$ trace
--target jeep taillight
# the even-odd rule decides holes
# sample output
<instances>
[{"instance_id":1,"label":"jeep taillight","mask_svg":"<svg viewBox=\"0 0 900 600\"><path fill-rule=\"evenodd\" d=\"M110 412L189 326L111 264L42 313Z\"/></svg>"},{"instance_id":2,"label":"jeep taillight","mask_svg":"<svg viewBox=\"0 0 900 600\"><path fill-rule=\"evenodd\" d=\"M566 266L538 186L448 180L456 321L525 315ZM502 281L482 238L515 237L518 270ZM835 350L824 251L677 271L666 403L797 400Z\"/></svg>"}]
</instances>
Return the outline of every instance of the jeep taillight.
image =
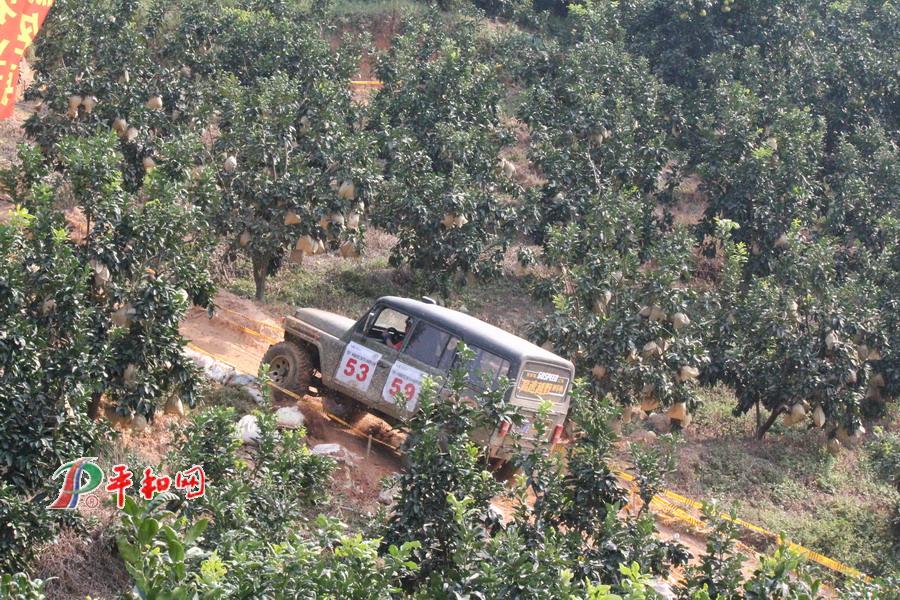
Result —
<instances>
[{"instance_id":1,"label":"jeep taillight","mask_svg":"<svg viewBox=\"0 0 900 600\"><path fill-rule=\"evenodd\" d=\"M554 445L560 443L562 439L563 431L563 424L562 423L555 425L550 441L550 443Z\"/></svg>"}]
</instances>

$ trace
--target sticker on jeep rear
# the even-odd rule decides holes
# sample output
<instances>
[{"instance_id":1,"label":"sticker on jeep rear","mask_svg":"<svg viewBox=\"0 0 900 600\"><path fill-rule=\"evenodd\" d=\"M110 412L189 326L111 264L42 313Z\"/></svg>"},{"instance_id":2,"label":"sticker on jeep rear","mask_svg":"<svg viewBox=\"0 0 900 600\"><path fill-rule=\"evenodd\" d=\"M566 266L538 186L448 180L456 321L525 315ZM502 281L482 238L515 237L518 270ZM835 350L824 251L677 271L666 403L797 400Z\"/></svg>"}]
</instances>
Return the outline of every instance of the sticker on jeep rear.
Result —
<instances>
[{"instance_id":1,"label":"sticker on jeep rear","mask_svg":"<svg viewBox=\"0 0 900 600\"><path fill-rule=\"evenodd\" d=\"M525 399L541 401L546 399L555 400L560 400L565 397L569 382L569 377L542 370L524 370L516 391L516 395Z\"/></svg>"},{"instance_id":2,"label":"sticker on jeep rear","mask_svg":"<svg viewBox=\"0 0 900 600\"><path fill-rule=\"evenodd\" d=\"M367 391L372 381L376 367L382 355L361 345L351 341L347 346L342 357L335 375L335 380L347 386L355 388L363 392Z\"/></svg>"}]
</instances>

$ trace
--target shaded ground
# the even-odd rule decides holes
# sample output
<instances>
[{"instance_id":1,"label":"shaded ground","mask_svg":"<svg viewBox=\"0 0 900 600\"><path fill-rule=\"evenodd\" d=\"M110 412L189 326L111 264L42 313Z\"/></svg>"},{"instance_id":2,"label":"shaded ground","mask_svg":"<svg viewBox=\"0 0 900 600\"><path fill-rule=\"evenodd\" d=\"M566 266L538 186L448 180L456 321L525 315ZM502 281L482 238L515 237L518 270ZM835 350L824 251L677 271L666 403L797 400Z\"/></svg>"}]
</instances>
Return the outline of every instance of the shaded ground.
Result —
<instances>
[{"instance_id":1,"label":"shaded ground","mask_svg":"<svg viewBox=\"0 0 900 600\"><path fill-rule=\"evenodd\" d=\"M24 132L21 126L33 111L33 104L20 101L15 106L13 115L8 119L0 120L0 168L6 168L14 161L17 151L17 145L24 141ZM18 97L21 98L25 88L32 81L32 72L26 60L22 60L20 64L20 77L18 87Z\"/></svg>"}]
</instances>

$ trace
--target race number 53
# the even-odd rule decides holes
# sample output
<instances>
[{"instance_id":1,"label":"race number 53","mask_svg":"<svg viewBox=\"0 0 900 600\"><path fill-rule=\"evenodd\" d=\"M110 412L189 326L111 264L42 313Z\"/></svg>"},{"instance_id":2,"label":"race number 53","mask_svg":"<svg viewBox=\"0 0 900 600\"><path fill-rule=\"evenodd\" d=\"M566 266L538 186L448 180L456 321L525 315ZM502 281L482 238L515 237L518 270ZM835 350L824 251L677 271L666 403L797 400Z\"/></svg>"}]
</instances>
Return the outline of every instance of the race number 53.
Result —
<instances>
[{"instance_id":1,"label":"race number 53","mask_svg":"<svg viewBox=\"0 0 900 600\"><path fill-rule=\"evenodd\" d=\"M352 341L346 348L336 371L335 379L339 382L364 392L370 387L376 366L382 355Z\"/></svg>"},{"instance_id":2,"label":"race number 53","mask_svg":"<svg viewBox=\"0 0 900 600\"><path fill-rule=\"evenodd\" d=\"M343 374L349 378L351 377L360 382L364 382L368 377L371 368L369 364L365 362L359 362L356 358L350 357L345 361Z\"/></svg>"}]
</instances>

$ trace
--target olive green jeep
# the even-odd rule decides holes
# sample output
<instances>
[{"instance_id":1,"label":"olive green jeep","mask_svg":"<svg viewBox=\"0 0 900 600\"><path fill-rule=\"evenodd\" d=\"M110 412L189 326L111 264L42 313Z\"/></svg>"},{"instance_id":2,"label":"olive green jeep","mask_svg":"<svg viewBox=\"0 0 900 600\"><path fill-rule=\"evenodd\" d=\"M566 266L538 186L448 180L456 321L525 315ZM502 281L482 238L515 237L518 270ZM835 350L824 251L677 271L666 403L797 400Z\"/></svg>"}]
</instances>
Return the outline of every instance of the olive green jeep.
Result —
<instances>
[{"instance_id":1,"label":"olive green jeep","mask_svg":"<svg viewBox=\"0 0 900 600\"><path fill-rule=\"evenodd\" d=\"M468 385L474 392L497 386L504 377L511 383L507 399L525 419L517 428L519 444L525 447L560 443L569 407L569 396L574 370L572 363L517 336L463 313L438 305L426 297L421 301L396 297L383 297L357 321L323 310L304 308L285 318L285 340L270 347L262 361L269 364L269 375L276 385L297 394L304 395L318 371L322 386L336 393L324 394L325 410L350 421L368 410L393 424L403 423L415 410L424 377L444 382L457 359L457 342L463 342L476 354L469 367ZM511 442L508 438L511 423L503 421L490 435L489 446L493 458L508 459ZM532 421L543 402L550 402L547 440L536 440Z\"/></svg>"}]
</instances>

